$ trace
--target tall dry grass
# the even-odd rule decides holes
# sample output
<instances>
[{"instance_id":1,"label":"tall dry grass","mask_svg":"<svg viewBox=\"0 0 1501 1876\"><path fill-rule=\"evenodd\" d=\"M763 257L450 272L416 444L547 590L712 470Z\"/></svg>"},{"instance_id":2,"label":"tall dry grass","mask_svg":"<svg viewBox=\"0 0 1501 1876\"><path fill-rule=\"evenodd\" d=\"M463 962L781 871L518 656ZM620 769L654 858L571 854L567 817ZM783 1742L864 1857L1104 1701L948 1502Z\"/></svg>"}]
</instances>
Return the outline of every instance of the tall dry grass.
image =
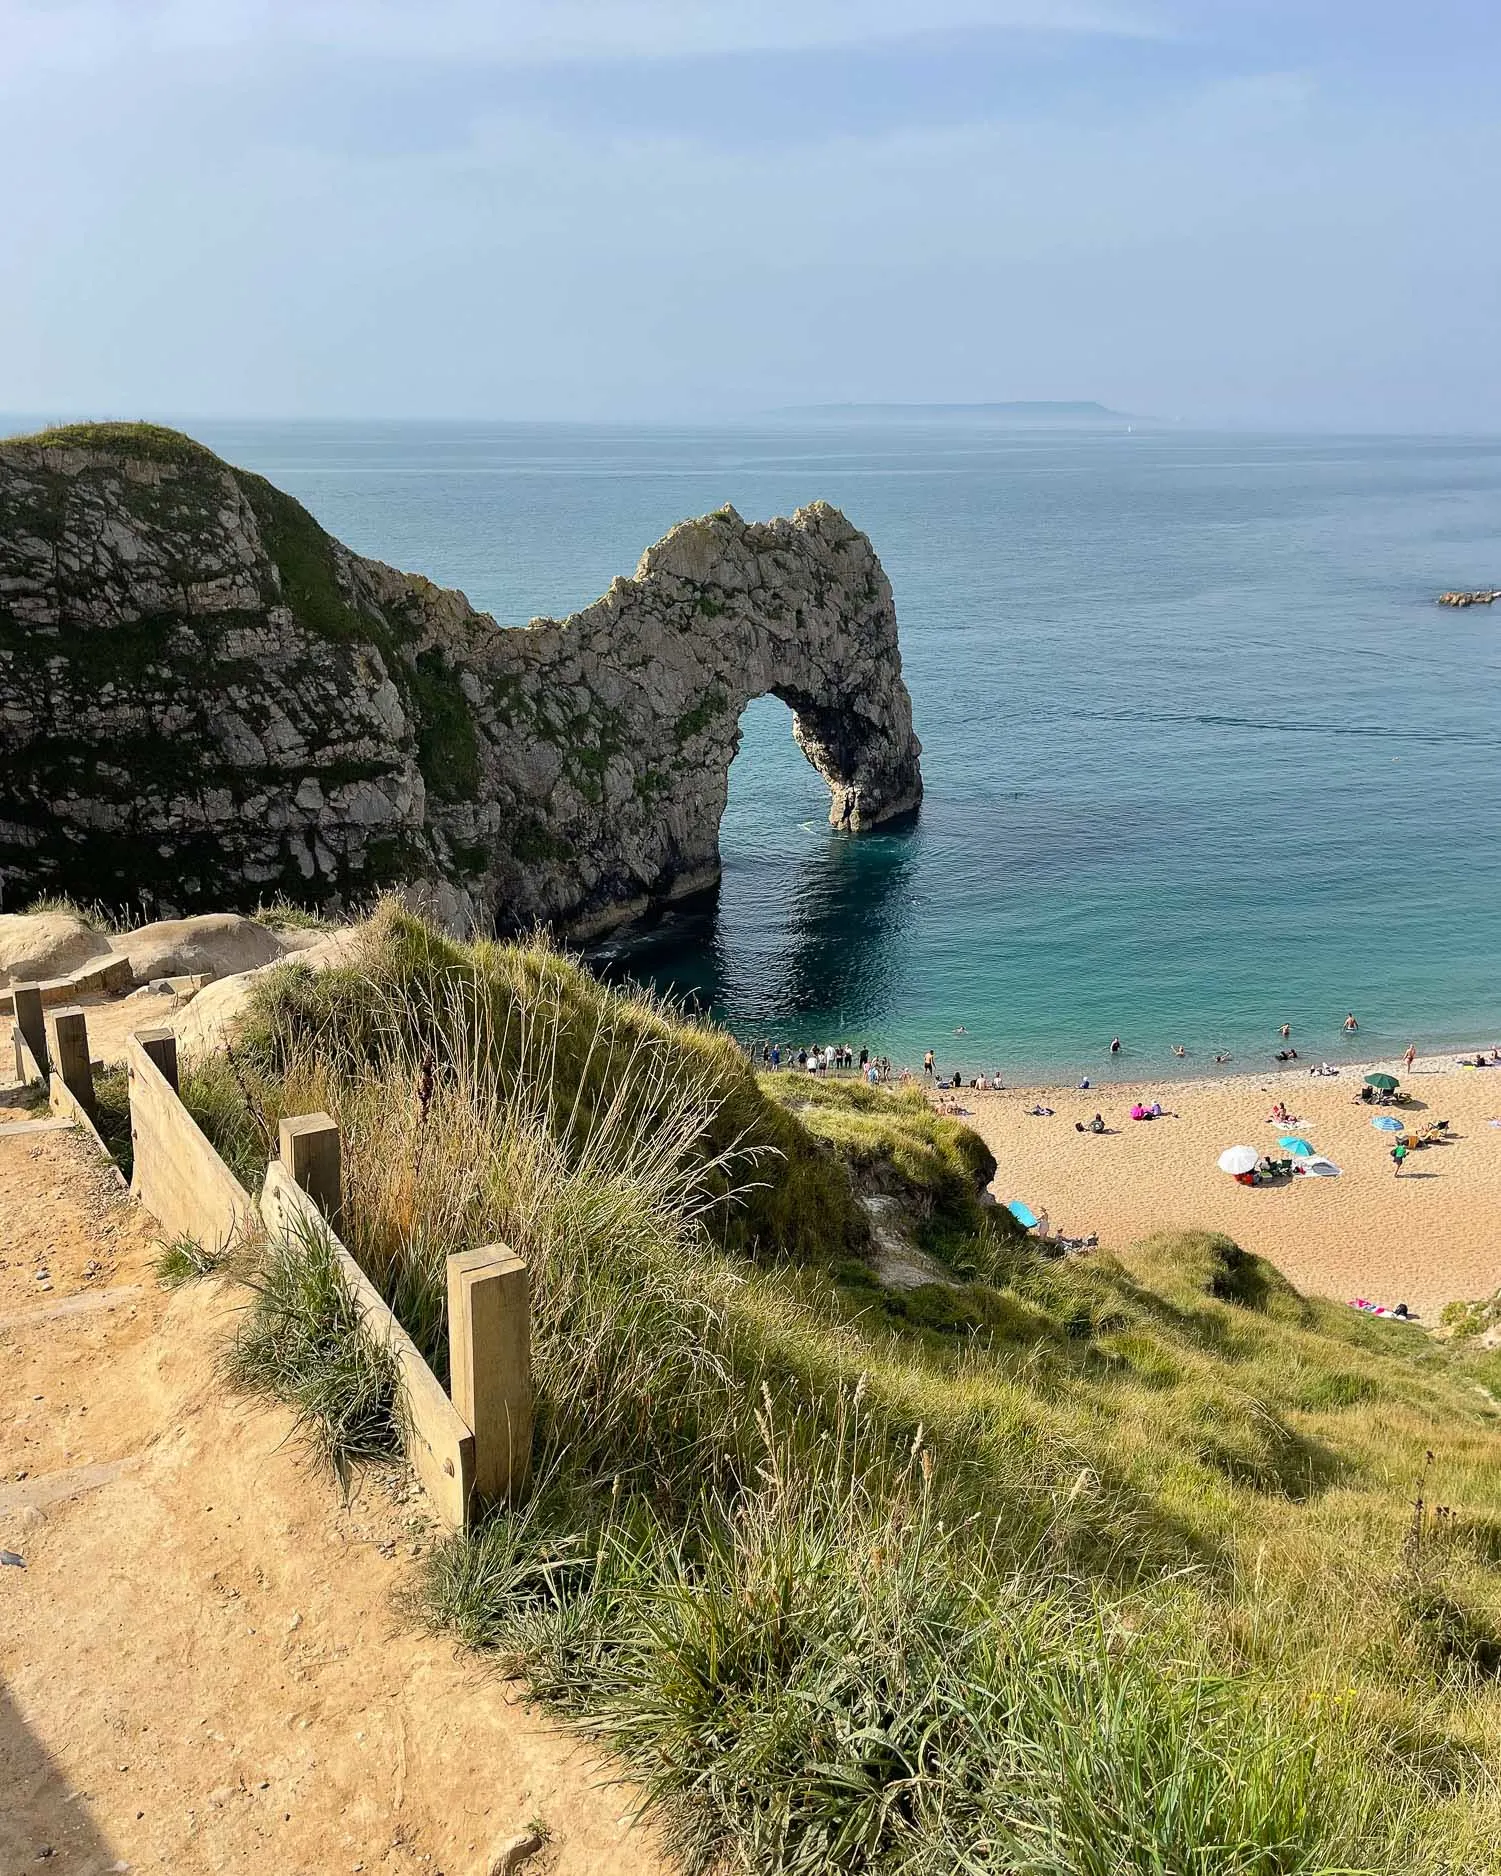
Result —
<instances>
[{"instance_id":1,"label":"tall dry grass","mask_svg":"<svg viewBox=\"0 0 1501 1876\"><path fill-rule=\"evenodd\" d=\"M1260 1876L1459 1867L1463 1794L1478 1792L1477 1760L1449 1705L1429 1700L1421 1749L1411 1700L1384 1714L1370 1695L1423 1663L1401 1647L1355 1691L1337 1647L1307 1670L1305 1607L1333 1626L1349 1608L1312 1566L1302 1601L1238 1579L1231 1522L1314 1501L1330 1484L1299 1413L1339 1409L1376 1345L1339 1340L1303 1302L1216 1243L1147 1252L1138 1268L1042 1269L993 1244L974 1260L994 1277L901 1302L848 1277L848 1188L838 1150L942 1194L954 1174L949 1144L912 1130L884 1140L879 1104L828 1102L826 1146L765 1107L723 1042L607 992L538 948L452 947L395 919L360 971L324 984L285 974L210 1106L253 1155L279 1112L329 1109L346 1137L346 1238L441 1372L445 1359L445 1258L502 1239L531 1265L538 1415L534 1494L436 1555L419 1597L427 1618L517 1661L538 1691L630 1761L693 1869L1048 1872L1055 1876ZM296 1267L280 1274L295 1346L287 1386L348 1371L336 1296ZM797 1244L817 1241L824 1191L831 1257L790 1263L785 1185L796 1179ZM1444 1411L1427 1384L1382 1377L1394 1412ZM1284 1404L1270 1383L1300 1364L1310 1410ZM1412 1622L1455 1627L1433 1578ZM1288 1633L1247 1628L1241 1608L1281 1613ZM1275 1567L1286 1584L1309 1555L1289 1543ZM741 1256L747 1219L764 1235L761 1262Z\"/></svg>"}]
</instances>

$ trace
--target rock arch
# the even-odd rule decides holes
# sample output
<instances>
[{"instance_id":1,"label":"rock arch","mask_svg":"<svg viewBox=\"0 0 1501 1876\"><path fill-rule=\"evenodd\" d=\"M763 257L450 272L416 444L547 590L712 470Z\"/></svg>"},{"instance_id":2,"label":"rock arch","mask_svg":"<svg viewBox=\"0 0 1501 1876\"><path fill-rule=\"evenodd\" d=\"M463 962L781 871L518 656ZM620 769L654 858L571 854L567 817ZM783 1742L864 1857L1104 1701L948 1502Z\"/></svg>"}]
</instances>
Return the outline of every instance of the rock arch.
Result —
<instances>
[{"instance_id":1,"label":"rock arch","mask_svg":"<svg viewBox=\"0 0 1501 1876\"><path fill-rule=\"evenodd\" d=\"M510 880L501 897L516 904L541 889L555 905L550 915L577 930L595 929L652 903L704 888L719 876L718 832L746 704L769 693L790 707L796 741L831 789L830 824L856 833L913 811L921 799L922 781L890 585L869 540L828 504L816 503L787 518L749 525L731 508L680 525L644 554L633 579L617 579L599 602L562 622L535 621L527 633L501 635L494 643L495 682L516 687L534 706L531 747L553 735L547 700L566 695L580 706L563 773L544 787L528 755L514 767L497 735L498 788L522 818L542 810L540 825L585 861L585 903L563 904L581 882L570 876ZM598 772L598 787L580 786L579 766Z\"/></svg>"},{"instance_id":2,"label":"rock arch","mask_svg":"<svg viewBox=\"0 0 1501 1876\"><path fill-rule=\"evenodd\" d=\"M566 619L504 630L459 594L349 552L292 499L180 434L144 425L77 425L0 445L0 902L8 906L47 890L176 912L249 908L279 892L338 910L387 885L422 886L439 917L507 932L543 923L583 937L718 877L718 829L745 704L771 692L793 709L796 740L831 788L831 822L855 833L915 809L923 789L890 587L867 537L822 502L770 522L748 525L730 507L674 528L595 603Z\"/></svg>"}]
</instances>

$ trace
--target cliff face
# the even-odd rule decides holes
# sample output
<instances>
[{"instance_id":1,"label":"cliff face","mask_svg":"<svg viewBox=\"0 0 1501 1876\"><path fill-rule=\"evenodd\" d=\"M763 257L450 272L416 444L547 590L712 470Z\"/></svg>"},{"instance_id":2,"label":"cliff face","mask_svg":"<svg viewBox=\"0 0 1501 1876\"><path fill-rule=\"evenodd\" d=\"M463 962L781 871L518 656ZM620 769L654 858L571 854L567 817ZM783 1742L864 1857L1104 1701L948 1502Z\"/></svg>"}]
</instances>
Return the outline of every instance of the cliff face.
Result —
<instances>
[{"instance_id":1,"label":"cliff face","mask_svg":"<svg viewBox=\"0 0 1501 1876\"><path fill-rule=\"evenodd\" d=\"M677 526L595 604L567 619L504 630L459 595L349 552L286 495L174 432L124 425L80 426L0 446L0 891L7 906L49 889L116 903L145 895L162 913L243 907L279 893L342 907L385 885L424 886L441 917L507 931L542 921L581 935L716 878L718 829L743 706L770 691L792 706L799 744L831 785L833 822L855 832L914 808L922 787L889 585L868 540L825 504L764 524L746 524L731 509Z\"/></svg>"}]
</instances>

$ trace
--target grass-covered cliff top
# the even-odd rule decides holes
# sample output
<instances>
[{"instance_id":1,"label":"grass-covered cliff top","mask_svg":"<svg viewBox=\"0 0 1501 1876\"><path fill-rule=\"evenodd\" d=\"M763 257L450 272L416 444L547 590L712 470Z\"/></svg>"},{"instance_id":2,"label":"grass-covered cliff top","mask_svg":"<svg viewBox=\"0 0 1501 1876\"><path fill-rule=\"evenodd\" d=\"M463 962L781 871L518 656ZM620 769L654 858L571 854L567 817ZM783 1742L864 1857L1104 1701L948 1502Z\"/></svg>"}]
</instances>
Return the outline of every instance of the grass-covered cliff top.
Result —
<instances>
[{"instance_id":1,"label":"grass-covered cliff top","mask_svg":"<svg viewBox=\"0 0 1501 1876\"><path fill-rule=\"evenodd\" d=\"M184 433L156 424L145 422L105 421L55 425L33 433L0 438L0 447L25 446L103 454L163 463L225 465L212 450Z\"/></svg>"},{"instance_id":2,"label":"grass-covered cliff top","mask_svg":"<svg viewBox=\"0 0 1501 1876\"><path fill-rule=\"evenodd\" d=\"M516 1664L539 1695L609 1742L643 1781L687 1867L768 1871L1203 1876L1494 1869L1497 1811L1491 1784L1501 1738L1501 1362L1309 1297L1222 1237L1191 1232L1057 1263L974 1202L986 1150L917 1101L753 1074L727 1038L608 989L540 946L455 945L387 906L360 967L315 977L292 966L268 977L236 1060L188 1078L187 1094L216 1137L254 1163L279 1112L328 1107L346 1135L347 1239L441 1368L446 1254L501 1239L523 1253L531 1271L538 1422L532 1497L439 1551L413 1594L425 1618ZM389 1444L389 1390L355 1346L327 1274L307 1247L273 1261L236 1350L241 1380L292 1396L333 1447ZM875 1280L862 1191L897 1200L884 1222L946 1261L947 1279L892 1293Z\"/></svg>"}]
</instances>

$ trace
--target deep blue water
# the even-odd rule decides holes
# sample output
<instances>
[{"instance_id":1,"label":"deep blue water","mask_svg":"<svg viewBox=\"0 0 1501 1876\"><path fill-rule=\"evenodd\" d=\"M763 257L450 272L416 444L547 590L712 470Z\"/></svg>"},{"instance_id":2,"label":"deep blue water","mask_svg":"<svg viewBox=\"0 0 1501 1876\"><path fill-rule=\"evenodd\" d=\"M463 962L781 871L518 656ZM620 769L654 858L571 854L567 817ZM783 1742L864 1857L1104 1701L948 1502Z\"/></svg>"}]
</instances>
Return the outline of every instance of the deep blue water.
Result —
<instances>
[{"instance_id":1,"label":"deep blue water","mask_svg":"<svg viewBox=\"0 0 1501 1876\"><path fill-rule=\"evenodd\" d=\"M741 1035L873 1044L909 1061L932 1045L941 1065L1098 1074L1113 1033L1126 1043L1120 1073L1168 1067L1174 1041L1200 1066L1217 1049L1265 1062L1286 1020L1302 1053L1349 1055L1338 1025L1355 1008L1359 1053L1501 1037L1497 918L1501 902L1501 606L1451 613L1431 603L1441 587L1501 584L1501 440L959 430L636 430L632 428L199 425L206 442L292 491L351 546L462 589L505 624L565 613L594 597L675 521L727 501L756 519L826 497L871 535L893 582L928 794L912 829L851 840L827 829L825 788L791 742L788 712L770 698L749 708L722 835L726 876L716 911L668 920L633 950L631 968L713 1005Z\"/></svg>"}]
</instances>

